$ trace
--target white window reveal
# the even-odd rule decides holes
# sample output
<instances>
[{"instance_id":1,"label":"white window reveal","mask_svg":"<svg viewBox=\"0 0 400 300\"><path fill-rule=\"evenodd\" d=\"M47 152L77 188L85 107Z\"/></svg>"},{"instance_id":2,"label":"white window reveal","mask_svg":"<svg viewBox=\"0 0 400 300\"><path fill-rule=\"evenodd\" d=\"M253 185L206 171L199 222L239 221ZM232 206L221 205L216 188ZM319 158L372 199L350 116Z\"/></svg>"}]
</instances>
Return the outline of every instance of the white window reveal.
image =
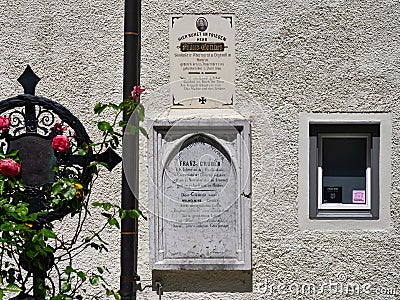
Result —
<instances>
[{"instance_id":1,"label":"white window reveal","mask_svg":"<svg viewBox=\"0 0 400 300\"><path fill-rule=\"evenodd\" d=\"M392 122L390 113L300 113L299 133L299 195L298 199L299 215L299 228L307 230L385 230L390 228L391 154Z\"/></svg>"}]
</instances>

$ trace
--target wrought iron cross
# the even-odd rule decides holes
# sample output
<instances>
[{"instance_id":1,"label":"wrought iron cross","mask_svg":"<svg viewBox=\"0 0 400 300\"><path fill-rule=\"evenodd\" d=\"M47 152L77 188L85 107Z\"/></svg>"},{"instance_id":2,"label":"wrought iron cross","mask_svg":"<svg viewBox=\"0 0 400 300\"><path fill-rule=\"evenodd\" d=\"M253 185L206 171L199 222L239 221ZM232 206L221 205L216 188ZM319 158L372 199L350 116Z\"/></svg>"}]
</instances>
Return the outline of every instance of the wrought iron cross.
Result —
<instances>
[{"instance_id":1,"label":"wrought iron cross","mask_svg":"<svg viewBox=\"0 0 400 300\"><path fill-rule=\"evenodd\" d=\"M30 66L28 65L22 75L18 78L18 82L23 86L24 94L0 102L0 113L11 111L10 117L13 113L18 113L23 119L24 123L22 128L19 127L13 134L6 137L9 149L16 149L20 151L20 157L22 161L22 181L27 187L27 199L30 204L30 212L36 212L44 210L43 204L44 194L42 190L43 185L53 182L55 178L55 173L53 170L56 163L56 158L51 143L55 133L49 127L53 123L44 124L40 123L40 117L44 112L50 114L54 123L55 115L75 129L77 136L80 137L80 143L86 143L88 146L91 142L81 122L65 108L59 104L49 99L43 97L35 96L35 88L40 79L32 70ZM58 157L57 164L69 166L78 166L83 169L83 173L82 183L90 181L92 169L89 166L92 161L99 161L107 164L107 168L111 171L122 159L113 149L109 148L102 153L95 155L91 152L84 156L72 153ZM61 218L66 212L59 212L42 215L37 219L43 224ZM13 110L18 107L24 107L24 111L20 112ZM25 134L17 134L19 129L25 129ZM39 129L46 133L43 135L38 132ZM39 107L38 111L35 110Z\"/></svg>"},{"instance_id":2,"label":"wrought iron cross","mask_svg":"<svg viewBox=\"0 0 400 300\"><path fill-rule=\"evenodd\" d=\"M36 86L40 79L32 70L30 66L28 65L22 75L18 78L18 82L23 86L24 90L24 94L35 95L35 90ZM28 132L37 133L37 123L35 109L35 105L32 103L27 103L25 106L25 121L26 131Z\"/></svg>"}]
</instances>

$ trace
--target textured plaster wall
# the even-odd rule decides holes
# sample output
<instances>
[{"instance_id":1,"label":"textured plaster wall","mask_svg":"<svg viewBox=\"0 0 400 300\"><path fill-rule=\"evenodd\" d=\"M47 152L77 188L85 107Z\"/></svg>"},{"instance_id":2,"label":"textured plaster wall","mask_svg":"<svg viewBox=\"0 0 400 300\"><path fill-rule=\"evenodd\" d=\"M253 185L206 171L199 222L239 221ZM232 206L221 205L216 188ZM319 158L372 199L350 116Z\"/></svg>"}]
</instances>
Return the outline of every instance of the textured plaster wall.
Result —
<instances>
[{"instance_id":1,"label":"textured plaster wall","mask_svg":"<svg viewBox=\"0 0 400 300\"><path fill-rule=\"evenodd\" d=\"M155 118L167 110L169 104L165 93L168 82L168 14L191 13L234 13L236 17L236 62L237 110L252 120L253 198L252 234L253 268L251 274L225 273L171 273L164 275L165 299L344 299L397 299L394 295L385 294L384 288L400 289L399 195L400 119L399 111L400 79L400 1L210 1L160 1L142 0L142 82L150 91L143 99L149 118ZM82 120L90 133L95 131L89 111L95 102L120 97L122 90L123 1L0 1L0 92L1 100L21 92L16 80L28 62L41 78L36 93L61 102ZM391 229L386 231L348 231L342 232L300 231L298 225L298 171L299 112L391 112L393 116L392 161L391 204ZM90 260L108 263L116 288L119 283L119 233L110 230L110 254L82 257L82 265ZM148 223L140 220L139 272L143 286L151 284L153 278L148 266ZM119 201L119 172L113 177L106 177L97 187L96 198L107 197ZM140 202L145 211L147 204L147 172L146 141L141 138L140 175ZM370 285L369 294L347 296L340 289L329 294L328 283ZM146 289L138 294L138 299L158 299L154 291ZM324 295L312 295L304 284L314 284L318 291L324 286ZM250 279L253 292L243 292ZM296 295L296 287L302 287L305 295Z\"/></svg>"},{"instance_id":2,"label":"textured plaster wall","mask_svg":"<svg viewBox=\"0 0 400 300\"><path fill-rule=\"evenodd\" d=\"M123 1L46 1L18 1L0 0L0 99L4 99L23 93L22 88L16 80L21 74L28 63L41 79L36 89L36 94L59 102L66 107L81 120L90 135L95 139L97 130L92 114L94 103L121 99L123 55ZM111 273L108 278L119 289L119 230L107 230L110 252L99 254L89 251L82 256L75 266L86 271L90 265L99 266L107 265ZM120 167L114 171L115 176L110 176L107 171L102 173L106 176L97 182L92 200L120 203ZM56 222L59 235L69 235L74 231L77 220L67 217L62 223ZM88 222L87 229L95 229L103 220L97 215L93 215Z\"/></svg>"}]
</instances>

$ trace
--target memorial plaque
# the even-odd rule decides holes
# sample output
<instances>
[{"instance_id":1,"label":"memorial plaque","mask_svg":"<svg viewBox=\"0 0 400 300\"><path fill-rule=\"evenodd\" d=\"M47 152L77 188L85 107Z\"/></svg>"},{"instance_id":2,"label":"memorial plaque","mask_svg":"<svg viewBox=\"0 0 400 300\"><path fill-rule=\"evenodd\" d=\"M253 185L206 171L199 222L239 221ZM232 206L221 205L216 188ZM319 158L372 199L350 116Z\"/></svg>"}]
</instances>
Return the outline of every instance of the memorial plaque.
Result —
<instances>
[{"instance_id":1,"label":"memorial plaque","mask_svg":"<svg viewBox=\"0 0 400 300\"><path fill-rule=\"evenodd\" d=\"M170 91L172 104L178 107L202 108L205 107L219 107L229 105L233 105L235 92L235 62L234 19L234 15L173 15L170 20Z\"/></svg>"},{"instance_id":2,"label":"memorial plaque","mask_svg":"<svg viewBox=\"0 0 400 300\"><path fill-rule=\"evenodd\" d=\"M230 159L212 140L200 135L188 141L169 163L165 170L163 178L164 216L163 215L164 224L165 258L236 258L238 246L237 210L238 202L237 191L237 175Z\"/></svg>"},{"instance_id":3,"label":"memorial plaque","mask_svg":"<svg viewBox=\"0 0 400 300\"><path fill-rule=\"evenodd\" d=\"M197 270L210 269L245 270L251 269L250 197L249 125L247 121L230 121L233 126L227 126L227 122L186 120L171 127L169 122L154 122L150 131L149 164L149 191L151 216L150 221L151 261L153 269L193 269Z\"/></svg>"},{"instance_id":4,"label":"memorial plaque","mask_svg":"<svg viewBox=\"0 0 400 300\"><path fill-rule=\"evenodd\" d=\"M46 138L36 135L30 135L21 137L10 142L10 149L14 149L19 150L19 157L21 160L21 182L28 186L38 186L55 181L54 180L54 173L53 169L56 163L56 159L54 155L54 151L52 147L52 143L51 139Z\"/></svg>"}]
</instances>

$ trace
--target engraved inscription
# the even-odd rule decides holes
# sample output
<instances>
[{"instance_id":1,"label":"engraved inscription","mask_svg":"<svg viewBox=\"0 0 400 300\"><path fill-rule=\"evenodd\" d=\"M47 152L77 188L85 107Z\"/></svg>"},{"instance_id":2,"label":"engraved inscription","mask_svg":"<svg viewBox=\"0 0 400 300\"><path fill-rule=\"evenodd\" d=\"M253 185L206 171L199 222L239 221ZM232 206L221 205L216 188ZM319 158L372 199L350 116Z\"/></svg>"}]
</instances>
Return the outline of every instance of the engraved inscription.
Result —
<instances>
[{"instance_id":1,"label":"engraved inscription","mask_svg":"<svg viewBox=\"0 0 400 300\"><path fill-rule=\"evenodd\" d=\"M169 51L170 55L170 95L173 105L178 105L178 107L185 107L198 108L204 105L212 107L219 107L223 105L229 105L233 104L235 93L235 40L234 19L234 15L203 15L200 19L198 15L186 15L177 17L172 15L170 23ZM202 104L198 104L196 100L202 97L208 99L207 103ZM198 25L199 20L203 20L208 26Z\"/></svg>"},{"instance_id":2,"label":"engraved inscription","mask_svg":"<svg viewBox=\"0 0 400 300\"><path fill-rule=\"evenodd\" d=\"M165 258L237 258L238 224L237 175L229 156L218 143L200 135L187 142L169 162L164 170L163 179L164 183L163 198L163 229L165 253Z\"/></svg>"}]
</instances>

